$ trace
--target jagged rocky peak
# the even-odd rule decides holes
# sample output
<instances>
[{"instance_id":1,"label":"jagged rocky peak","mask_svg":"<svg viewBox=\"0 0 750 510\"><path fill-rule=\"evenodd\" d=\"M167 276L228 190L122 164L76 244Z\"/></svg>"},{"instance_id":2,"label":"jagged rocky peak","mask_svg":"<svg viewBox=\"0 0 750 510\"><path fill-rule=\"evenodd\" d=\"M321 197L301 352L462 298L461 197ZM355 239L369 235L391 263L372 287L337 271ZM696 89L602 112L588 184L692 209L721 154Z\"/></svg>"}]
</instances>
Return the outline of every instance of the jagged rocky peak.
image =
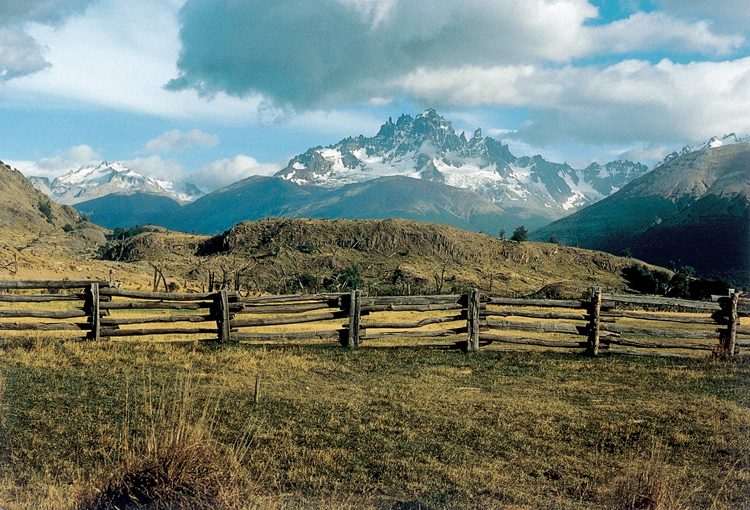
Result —
<instances>
[{"instance_id":1,"label":"jagged rocky peak","mask_svg":"<svg viewBox=\"0 0 750 510\"><path fill-rule=\"evenodd\" d=\"M433 109L428 109L414 117L404 113L395 122L390 117L374 137L348 138L330 146L313 148L295 157L276 176L301 185L334 188L387 176L403 176L439 182L452 186L475 191L504 208L525 211L548 220L557 219L580 207L604 198L647 170L645 166L628 162L617 162L576 170L565 164L549 162L540 156L516 158L507 145L490 137L483 137L482 128L477 128L469 139L463 131L457 134L452 124Z\"/></svg>"}]
</instances>

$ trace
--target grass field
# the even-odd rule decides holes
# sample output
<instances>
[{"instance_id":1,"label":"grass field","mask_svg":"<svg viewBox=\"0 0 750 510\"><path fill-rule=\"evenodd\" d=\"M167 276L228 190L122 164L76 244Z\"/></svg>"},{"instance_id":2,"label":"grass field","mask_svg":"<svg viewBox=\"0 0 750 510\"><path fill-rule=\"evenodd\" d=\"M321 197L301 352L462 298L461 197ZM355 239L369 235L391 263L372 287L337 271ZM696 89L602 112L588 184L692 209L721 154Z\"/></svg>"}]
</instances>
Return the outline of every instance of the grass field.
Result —
<instances>
[{"instance_id":1,"label":"grass field","mask_svg":"<svg viewBox=\"0 0 750 510\"><path fill-rule=\"evenodd\" d=\"M190 450L208 464L212 484L224 492L212 495L230 508L296 509L307 508L439 509L448 508L746 508L750 501L750 364L615 357L592 359L566 354L488 352L471 355L440 351L351 351L335 348L262 348L249 346L181 348L159 345L87 344L21 336L0 348L0 506L6 509L74 509L122 473L178 431L191 430L197 446ZM256 375L261 375L260 403L253 403Z\"/></svg>"}]
</instances>

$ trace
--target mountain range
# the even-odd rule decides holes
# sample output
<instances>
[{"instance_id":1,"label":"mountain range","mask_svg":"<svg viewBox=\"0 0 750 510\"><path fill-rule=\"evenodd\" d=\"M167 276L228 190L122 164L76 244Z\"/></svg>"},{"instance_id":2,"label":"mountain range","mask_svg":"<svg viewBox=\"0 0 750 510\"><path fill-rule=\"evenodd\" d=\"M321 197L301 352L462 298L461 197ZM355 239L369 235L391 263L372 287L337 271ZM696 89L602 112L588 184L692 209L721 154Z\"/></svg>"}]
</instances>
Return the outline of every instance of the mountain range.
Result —
<instances>
[{"instance_id":1,"label":"mountain range","mask_svg":"<svg viewBox=\"0 0 750 510\"><path fill-rule=\"evenodd\" d=\"M530 240L545 241L554 235L560 242L618 254L624 252L657 265L692 266L701 274L724 278L743 286L750 284L750 143L735 140L730 144L714 138L708 147L686 150L674 157L668 157L651 172L635 180L610 197L533 232Z\"/></svg>"},{"instance_id":2,"label":"mountain range","mask_svg":"<svg viewBox=\"0 0 750 510\"><path fill-rule=\"evenodd\" d=\"M384 218L393 217L442 222L474 231L497 232L501 229L508 231L522 225L531 231L614 193L628 182L646 172L647 166L626 161L614 161L604 165L593 163L584 169L575 169L566 164L549 162L540 156L516 158L507 146L489 137L483 137L480 128L469 138L462 132L457 134L449 121L429 109L414 117L403 115L394 123L390 118L374 137L348 138L328 147L316 147L296 156L269 181L261 177L245 179L190 203L179 209L166 202L163 197L176 198L153 185L124 186L126 169L115 168L119 178L107 180L109 188L96 191L94 177L79 185L84 170L55 180L52 187L52 197L75 197L78 210L106 227L153 223L175 229L209 233L228 228L238 221L277 216L306 216L336 218ZM111 173L89 170L92 176Z\"/></svg>"},{"instance_id":3,"label":"mountain range","mask_svg":"<svg viewBox=\"0 0 750 510\"><path fill-rule=\"evenodd\" d=\"M159 180L152 177L145 176L126 167L120 163L104 161L97 166L80 167L50 181L47 177L30 176L29 179L35 187L46 194L59 204L72 205L115 193L126 194L139 192L168 197L180 203L190 202L205 194L201 190L189 183L175 183L171 181Z\"/></svg>"},{"instance_id":4,"label":"mountain range","mask_svg":"<svg viewBox=\"0 0 750 510\"><path fill-rule=\"evenodd\" d=\"M478 128L470 139L462 132L457 134L449 122L431 108L413 118L404 114L394 123L390 118L374 137L347 138L327 147L316 147L294 157L276 176L306 187L319 187L333 189L386 176L402 176L431 181L473 191L483 196L523 223L529 228L537 228L611 195L630 181L646 173L649 169L644 165L627 161L615 161L605 164L593 163L584 169L575 169L566 164L548 162L540 156L518 158L510 152L509 147L489 137L484 137Z\"/></svg>"}]
</instances>

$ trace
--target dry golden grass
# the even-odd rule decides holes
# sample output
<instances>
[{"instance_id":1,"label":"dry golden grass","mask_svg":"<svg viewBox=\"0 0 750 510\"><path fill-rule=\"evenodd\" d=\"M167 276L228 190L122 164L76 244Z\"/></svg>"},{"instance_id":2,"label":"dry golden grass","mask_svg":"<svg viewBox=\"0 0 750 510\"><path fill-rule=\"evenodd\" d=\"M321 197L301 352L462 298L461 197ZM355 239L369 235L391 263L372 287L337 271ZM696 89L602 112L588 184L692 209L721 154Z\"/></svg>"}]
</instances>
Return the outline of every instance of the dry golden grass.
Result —
<instances>
[{"instance_id":1,"label":"dry golden grass","mask_svg":"<svg viewBox=\"0 0 750 510\"><path fill-rule=\"evenodd\" d=\"M212 419L210 445L234 445L241 441L249 422L257 429L243 462L238 502L242 508L627 508L619 503L646 491L668 508L743 508L750 503L750 398L747 385L750 366L708 361L645 360L620 357L593 359L569 355L487 353L468 356L452 352L234 347L186 349L149 345L82 344L42 339L0 349L0 369L7 385L2 410L5 423L0 481L0 505L9 510L29 508L73 508L90 485L120 474L124 437L146 439L151 419L144 402L163 388L176 397L164 401L181 403L173 382L189 379L197 418L207 408ZM261 404L252 404L256 373L261 377ZM660 480L667 480L668 491L661 490Z\"/></svg>"}]
</instances>

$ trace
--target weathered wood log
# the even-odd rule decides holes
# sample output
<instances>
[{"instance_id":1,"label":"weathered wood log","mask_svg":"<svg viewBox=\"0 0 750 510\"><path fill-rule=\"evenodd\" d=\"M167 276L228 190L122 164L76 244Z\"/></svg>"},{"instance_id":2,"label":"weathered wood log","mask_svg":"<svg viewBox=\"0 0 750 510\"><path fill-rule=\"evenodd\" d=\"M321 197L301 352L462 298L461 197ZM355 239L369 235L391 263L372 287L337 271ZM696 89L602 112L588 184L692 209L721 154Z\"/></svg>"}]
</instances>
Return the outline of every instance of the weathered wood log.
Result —
<instances>
[{"instance_id":1,"label":"weathered wood log","mask_svg":"<svg viewBox=\"0 0 750 510\"><path fill-rule=\"evenodd\" d=\"M523 331L543 333L561 333L577 335L589 335L588 325L573 325L549 323L508 321L498 321L488 320L483 322L492 329L505 330Z\"/></svg>"},{"instance_id":2,"label":"weathered wood log","mask_svg":"<svg viewBox=\"0 0 750 510\"><path fill-rule=\"evenodd\" d=\"M394 305L420 305L443 304L462 304L462 295L436 295L434 296L388 296L366 297L362 298L362 306L376 306L393 304Z\"/></svg>"},{"instance_id":3,"label":"weathered wood log","mask_svg":"<svg viewBox=\"0 0 750 510\"><path fill-rule=\"evenodd\" d=\"M750 328L737 328L736 330L736 334L739 335L750 335Z\"/></svg>"},{"instance_id":4,"label":"weathered wood log","mask_svg":"<svg viewBox=\"0 0 750 510\"><path fill-rule=\"evenodd\" d=\"M589 306L589 323L588 327L589 337L589 350L591 355L595 357L599 355L601 323L600 319L602 304L602 292L600 287L594 287L592 290L592 297Z\"/></svg>"},{"instance_id":5,"label":"weathered wood log","mask_svg":"<svg viewBox=\"0 0 750 510\"><path fill-rule=\"evenodd\" d=\"M495 310L493 309L488 309L482 312L481 317L485 318L493 316L509 317L513 316L517 317L521 317L545 319L576 320L588 320L588 314L580 314L556 312L533 312L524 310L510 309Z\"/></svg>"},{"instance_id":6,"label":"weathered wood log","mask_svg":"<svg viewBox=\"0 0 750 510\"><path fill-rule=\"evenodd\" d=\"M91 327L90 338L95 341L100 341L100 330L101 326L100 321L101 320L100 313L100 295L99 293L100 289L97 282L91 284L88 290L86 302L85 306L86 310L90 315L90 320L89 320Z\"/></svg>"},{"instance_id":7,"label":"weathered wood log","mask_svg":"<svg viewBox=\"0 0 750 510\"><path fill-rule=\"evenodd\" d=\"M334 339L338 339L341 334L339 330L320 331L272 333L247 333L239 332L232 335L235 340L254 341L274 341L297 340Z\"/></svg>"},{"instance_id":8,"label":"weathered wood log","mask_svg":"<svg viewBox=\"0 0 750 510\"><path fill-rule=\"evenodd\" d=\"M190 303L153 301L133 302L123 302L116 301L108 303L102 303L100 309L111 310L142 309L190 310L209 309L215 305L211 302L200 302Z\"/></svg>"},{"instance_id":9,"label":"weathered wood log","mask_svg":"<svg viewBox=\"0 0 750 510\"><path fill-rule=\"evenodd\" d=\"M196 301L209 299L213 299L217 294L216 292L204 293L176 293L154 292L147 292L119 289L109 288L100 290L100 294L104 296L124 297L138 299L162 300L169 301Z\"/></svg>"},{"instance_id":10,"label":"weathered wood log","mask_svg":"<svg viewBox=\"0 0 750 510\"><path fill-rule=\"evenodd\" d=\"M697 350L704 350L713 351L717 345L701 344L675 343L671 342L651 342L618 338L620 339L611 339L607 340L607 344L637 347L651 349L674 349Z\"/></svg>"},{"instance_id":11,"label":"weathered wood log","mask_svg":"<svg viewBox=\"0 0 750 510\"><path fill-rule=\"evenodd\" d=\"M480 333L480 340L521 345L531 345L562 348L588 348L588 341L581 342L559 341L546 340L531 338L514 337L508 336Z\"/></svg>"},{"instance_id":12,"label":"weathered wood log","mask_svg":"<svg viewBox=\"0 0 750 510\"><path fill-rule=\"evenodd\" d=\"M648 356L683 359L705 359L707 356L698 356L682 354L668 353L645 351L637 351L626 349L615 349L611 348L604 351L607 354L615 354L635 356Z\"/></svg>"},{"instance_id":13,"label":"weathered wood log","mask_svg":"<svg viewBox=\"0 0 750 510\"><path fill-rule=\"evenodd\" d=\"M81 294L49 294L35 295L13 294L0 294L0 302L25 303L53 302L64 301L85 300L85 297Z\"/></svg>"},{"instance_id":14,"label":"weathered wood log","mask_svg":"<svg viewBox=\"0 0 750 510\"><path fill-rule=\"evenodd\" d=\"M322 294L302 295L298 294L292 295L275 295L251 297L237 297L234 301L245 304L260 304L267 303L290 302L328 302L334 300L336 300L344 294L339 293L335 293L331 294Z\"/></svg>"},{"instance_id":15,"label":"weathered wood log","mask_svg":"<svg viewBox=\"0 0 750 510\"><path fill-rule=\"evenodd\" d=\"M238 313L251 314L284 314L301 313L311 311L327 309L331 309L328 303L311 303L309 304L279 305L269 305L265 306L261 305L243 305L238 311Z\"/></svg>"},{"instance_id":16,"label":"weathered wood log","mask_svg":"<svg viewBox=\"0 0 750 510\"><path fill-rule=\"evenodd\" d=\"M588 303L577 300L564 300L542 299L528 299L514 298L492 297L487 297L487 304L498 305L527 306L554 308L564 308L585 309Z\"/></svg>"},{"instance_id":17,"label":"weathered wood log","mask_svg":"<svg viewBox=\"0 0 750 510\"><path fill-rule=\"evenodd\" d=\"M386 345L379 345L365 344L361 345L360 349L387 350L403 349L422 350L420 349L429 350L464 350L465 341L460 342L440 343L408 344Z\"/></svg>"},{"instance_id":18,"label":"weathered wood log","mask_svg":"<svg viewBox=\"0 0 750 510\"><path fill-rule=\"evenodd\" d=\"M216 314L216 321L218 332L218 339L220 343L229 343L231 340L231 331L229 315L229 310L228 293L226 288L223 288L215 297L215 306L214 311Z\"/></svg>"},{"instance_id":19,"label":"weathered wood log","mask_svg":"<svg viewBox=\"0 0 750 510\"><path fill-rule=\"evenodd\" d=\"M468 332L466 327L445 330L408 331L384 332L377 332L364 335L359 338L363 341L384 338L422 338L443 337L464 334Z\"/></svg>"},{"instance_id":20,"label":"weathered wood log","mask_svg":"<svg viewBox=\"0 0 750 510\"><path fill-rule=\"evenodd\" d=\"M101 319L102 326L126 325L156 323L165 323L188 322L194 323L203 322L214 321L215 317L211 315L169 315L167 316L159 316L132 318L105 318Z\"/></svg>"},{"instance_id":21,"label":"weathered wood log","mask_svg":"<svg viewBox=\"0 0 750 510\"><path fill-rule=\"evenodd\" d=\"M60 311L38 310L0 310L0 318L38 318L61 319L84 317L89 315L83 310L75 309L77 310Z\"/></svg>"},{"instance_id":22,"label":"weathered wood log","mask_svg":"<svg viewBox=\"0 0 750 510\"><path fill-rule=\"evenodd\" d=\"M142 336L161 335L186 335L209 334L214 335L215 340L217 333L217 328L185 329L187 328L156 328L148 329L144 328L140 329L106 329L102 328L100 333L102 337Z\"/></svg>"},{"instance_id":23,"label":"weathered wood log","mask_svg":"<svg viewBox=\"0 0 750 510\"><path fill-rule=\"evenodd\" d=\"M0 290L6 290L11 289L22 290L45 289L57 289L88 288L93 283L98 283L100 287L109 287L109 283L105 281L89 280L32 280L22 281L0 280Z\"/></svg>"},{"instance_id":24,"label":"weathered wood log","mask_svg":"<svg viewBox=\"0 0 750 510\"><path fill-rule=\"evenodd\" d=\"M480 347L479 342L480 318L480 295L478 289L474 289L467 295L467 337L466 352L474 352L478 351Z\"/></svg>"},{"instance_id":25,"label":"weathered wood log","mask_svg":"<svg viewBox=\"0 0 750 510\"><path fill-rule=\"evenodd\" d=\"M711 317L695 317L653 313L618 310L609 310L611 311L602 312L603 317L616 317L655 321L662 322L672 322L694 324L717 324L716 320Z\"/></svg>"},{"instance_id":26,"label":"weathered wood log","mask_svg":"<svg viewBox=\"0 0 750 510\"><path fill-rule=\"evenodd\" d=\"M244 327L271 326L275 325L298 324L336 319L344 318L348 317L348 312L344 311L331 312L318 314L302 315L297 315L284 317L268 318L238 319L230 320L231 327L235 328Z\"/></svg>"},{"instance_id":27,"label":"weathered wood log","mask_svg":"<svg viewBox=\"0 0 750 510\"><path fill-rule=\"evenodd\" d=\"M600 327L602 331L614 332L622 334L624 333L648 336L667 338L698 339L718 339L719 335L715 332L699 331L673 330L663 330L640 328L621 326L613 326L602 324Z\"/></svg>"},{"instance_id":28,"label":"weathered wood log","mask_svg":"<svg viewBox=\"0 0 750 510\"><path fill-rule=\"evenodd\" d=\"M86 323L40 323L36 322L32 323L6 322L0 322L0 330L27 331L86 331L90 330L90 324Z\"/></svg>"},{"instance_id":29,"label":"weathered wood log","mask_svg":"<svg viewBox=\"0 0 750 510\"><path fill-rule=\"evenodd\" d=\"M380 305L362 306L361 311L363 312L394 311L432 311L449 310L462 309L461 305L455 304L445 304L423 305Z\"/></svg>"},{"instance_id":30,"label":"weathered wood log","mask_svg":"<svg viewBox=\"0 0 750 510\"><path fill-rule=\"evenodd\" d=\"M383 323L368 322L361 324L361 328L384 329L400 329L417 328L432 324L460 321L465 318L460 313L459 315L439 317L432 317L424 319L418 322L405 322Z\"/></svg>"},{"instance_id":31,"label":"weathered wood log","mask_svg":"<svg viewBox=\"0 0 750 510\"><path fill-rule=\"evenodd\" d=\"M360 341L361 304L362 294L360 290L351 291L349 307L349 319L347 341L344 347L355 348L359 347Z\"/></svg>"},{"instance_id":32,"label":"weathered wood log","mask_svg":"<svg viewBox=\"0 0 750 510\"><path fill-rule=\"evenodd\" d=\"M720 308L717 303L671 298L644 296L629 296L614 294L602 293L603 306L610 307L617 303L626 303L640 305L649 305L672 306L694 309L705 310L717 310Z\"/></svg>"}]
</instances>

